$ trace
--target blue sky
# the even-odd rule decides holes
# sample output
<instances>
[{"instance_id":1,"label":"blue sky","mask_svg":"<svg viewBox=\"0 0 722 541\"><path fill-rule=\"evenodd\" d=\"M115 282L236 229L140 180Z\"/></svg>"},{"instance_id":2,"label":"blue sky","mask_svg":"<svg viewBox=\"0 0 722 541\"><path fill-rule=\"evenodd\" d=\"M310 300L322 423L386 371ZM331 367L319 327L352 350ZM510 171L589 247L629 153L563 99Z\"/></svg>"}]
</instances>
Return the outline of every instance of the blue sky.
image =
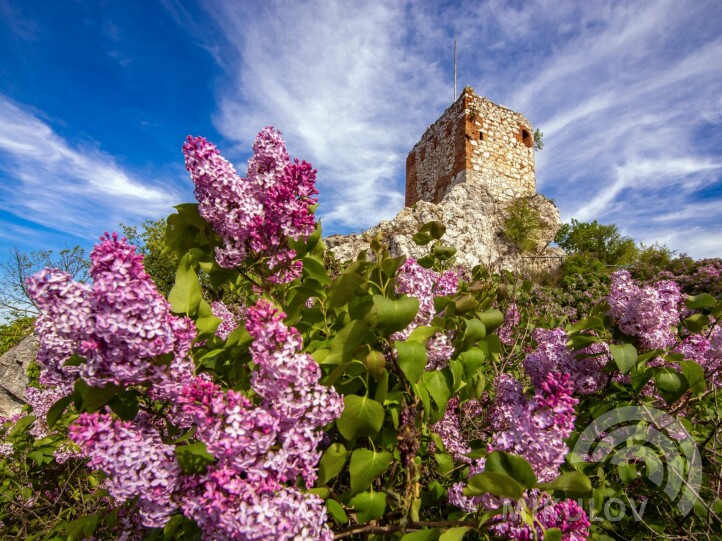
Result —
<instances>
[{"instance_id":1,"label":"blue sky","mask_svg":"<svg viewBox=\"0 0 722 541\"><path fill-rule=\"evenodd\" d=\"M393 216L403 207L405 156L424 131L453 100L453 39L458 41L458 83L524 114L544 133L545 148L536 155L538 190L556 202L565 221L573 217L618 224L624 233L646 243L659 242L696 257L722 256L722 4L719 0L579 1L316 1L146 0L140 1L0 0L0 255L14 245L25 251L79 244L88 248L103 231L169 214L175 204L194 200L180 149L186 134L205 135L243 172L253 138L267 124L283 131L291 155L310 161L319 170L320 210L326 233L358 231Z\"/></svg>"}]
</instances>

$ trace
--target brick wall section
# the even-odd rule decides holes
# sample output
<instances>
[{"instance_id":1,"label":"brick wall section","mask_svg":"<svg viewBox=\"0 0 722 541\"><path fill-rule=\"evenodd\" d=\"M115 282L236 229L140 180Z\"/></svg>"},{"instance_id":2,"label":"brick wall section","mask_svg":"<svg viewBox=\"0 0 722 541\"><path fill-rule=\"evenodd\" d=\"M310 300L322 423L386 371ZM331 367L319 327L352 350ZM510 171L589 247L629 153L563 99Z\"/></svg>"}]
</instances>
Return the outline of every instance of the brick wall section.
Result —
<instances>
[{"instance_id":1,"label":"brick wall section","mask_svg":"<svg viewBox=\"0 0 722 541\"><path fill-rule=\"evenodd\" d=\"M485 186L494 197L500 200L507 200L522 196L533 196L536 192L532 126L528 120L521 114L476 95L472 88L466 87L457 101L449 107L435 123L429 127L407 157L406 192L405 206L411 206L420 199L438 204L454 185L464 182L471 182Z\"/></svg>"}]
</instances>

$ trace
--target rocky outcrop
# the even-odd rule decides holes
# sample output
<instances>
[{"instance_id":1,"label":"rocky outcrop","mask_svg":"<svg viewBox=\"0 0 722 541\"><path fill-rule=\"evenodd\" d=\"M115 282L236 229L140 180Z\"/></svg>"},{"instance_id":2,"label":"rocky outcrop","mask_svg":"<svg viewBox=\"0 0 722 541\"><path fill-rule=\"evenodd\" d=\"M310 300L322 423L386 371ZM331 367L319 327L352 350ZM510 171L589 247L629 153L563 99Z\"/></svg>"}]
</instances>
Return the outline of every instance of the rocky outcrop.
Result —
<instances>
[{"instance_id":1,"label":"rocky outcrop","mask_svg":"<svg viewBox=\"0 0 722 541\"><path fill-rule=\"evenodd\" d=\"M535 209L543 226L539 232L537 245L531 252L522 254L519 250L504 234L504 223L511 201L500 200L491 195L486 187L471 182L455 185L439 204L421 201L403 209L393 220L385 221L367 231L367 235L375 236L380 233L392 254L418 258L428 253L430 247L416 245L412 238L422 225L433 220L441 220L447 228L442 241L457 248L456 263L469 267L481 264L493 270L536 271L553 269L559 266L563 253L560 249L548 247L561 224L558 210L552 201L539 194L527 198L531 207ZM363 250L368 248L368 241L364 239L364 234L333 235L326 238L325 242L336 258L342 261L352 260Z\"/></svg>"},{"instance_id":2,"label":"rocky outcrop","mask_svg":"<svg viewBox=\"0 0 722 541\"><path fill-rule=\"evenodd\" d=\"M26 374L30 362L34 360L39 346L38 340L33 334L23 339L20 343L0 357L0 416L9 417L20 412L22 406L26 403L24 398L28 380Z\"/></svg>"}]
</instances>

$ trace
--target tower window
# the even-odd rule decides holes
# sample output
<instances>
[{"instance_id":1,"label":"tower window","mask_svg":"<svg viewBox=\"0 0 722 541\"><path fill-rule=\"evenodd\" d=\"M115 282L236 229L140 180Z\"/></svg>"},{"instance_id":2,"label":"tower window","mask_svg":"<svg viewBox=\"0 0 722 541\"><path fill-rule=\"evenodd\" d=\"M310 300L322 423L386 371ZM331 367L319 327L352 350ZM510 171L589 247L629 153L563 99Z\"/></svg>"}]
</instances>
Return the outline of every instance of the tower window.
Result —
<instances>
[{"instance_id":1,"label":"tower window","mask_svg":"<svg viewBox=\"0 0 722 541\"><path fill-rule=\"evenodd\" d=\"M478 139L479 141L483 141L485 140L485 136L483 131L479 131L478 134Z\"/></svg>"},{"instance_id":2,"label":"tower window","mask_svg":"<svg viewBox=\"0 0 722 541\"><path fill-rule=\"evenodd\" d=\"M533 147L533 139L531 135L528 130L527 130L523 128L521 130L521 140L524 144L525 146L529 148Z\"/></svg>"}]
</instances>

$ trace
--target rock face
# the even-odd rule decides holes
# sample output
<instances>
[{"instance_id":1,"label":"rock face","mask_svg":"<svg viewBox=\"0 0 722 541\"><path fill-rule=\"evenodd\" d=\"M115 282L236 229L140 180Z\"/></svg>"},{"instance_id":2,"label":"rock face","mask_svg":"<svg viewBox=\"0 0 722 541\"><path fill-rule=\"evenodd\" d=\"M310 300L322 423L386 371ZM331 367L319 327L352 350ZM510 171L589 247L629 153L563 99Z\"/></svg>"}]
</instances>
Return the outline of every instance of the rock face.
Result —
<instances>
[{"instance_id":1,"label":"rock face","mask_svg":"<svg viewBox=\"0 0 722 541\"><path fill-rule=\"evenodd\" d=\"M393 220L385 221L367 231L372 237L380 233L392 254L418 258L429 253L429 246L417 246L411 239L422 225L433 220L441 220L446 226L446 232L443 238L444 243L458 248L456 263L470 267L481 264L493 270L530 271L548 270L558 267L563 253L560 249L546 247L553 238L560 225L559 213L555 205L541 194L528 197L531 208L536 210L544 224L536 249L523 255L503 234L503 225L511 201L494 198L483 185L465 183L454 186L439 205L420 200L412 207L404 208ZM333 235L325 238L325 242L338 260L345 261L354 259L361 251L370 248L363 234L348 235Z\"/></svg>"},{"instance_id":2,"label":"rock face","mask_svg":"<svg viewBox=\"0 0 722 541\"><path fill-rule=\"evenodd\" d=\"M29 363L34 360L39 346L36 336L31 335L23 339L20 343L0 357L0 416L9 417L20 412L22 406L26 403L24 397L28 381L26 374Z\"/></svg>"}]
</instances>

